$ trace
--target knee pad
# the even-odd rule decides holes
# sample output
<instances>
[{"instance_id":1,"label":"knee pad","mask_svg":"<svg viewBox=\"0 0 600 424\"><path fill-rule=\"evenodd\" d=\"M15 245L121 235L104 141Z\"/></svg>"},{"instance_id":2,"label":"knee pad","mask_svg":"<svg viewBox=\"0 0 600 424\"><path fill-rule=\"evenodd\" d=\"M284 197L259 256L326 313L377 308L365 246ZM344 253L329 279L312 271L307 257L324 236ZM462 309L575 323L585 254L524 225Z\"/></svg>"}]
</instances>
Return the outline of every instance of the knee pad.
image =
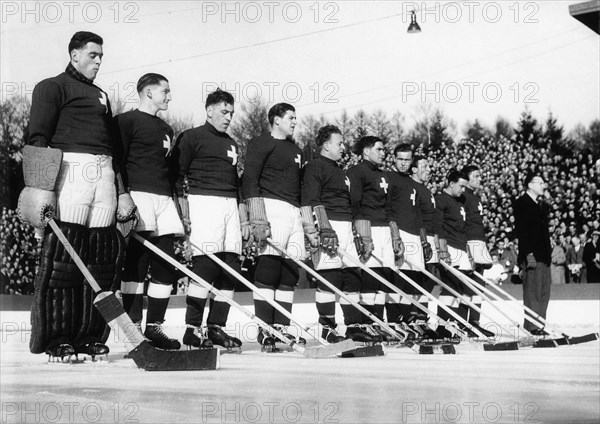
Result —
<instances>
[{"instance_id":1,"label":"knee pad","mask_svg":"<svg viewBox=\"0 0 600 424\"><path fill-rule=\"evenodd\" d=\"M126 247L124 236L114 226L92 228L88 229L88 256L87 267L90 272L100 287L102 291L114 291L119 288ZM82 292L82 314L78 332L74 343L81 344L92 342L106 342L110 329L101 314L92 303L96 295L93 290L88 284L84 284Z\"/></svg>"},{"instance_id":2,"label":"knee pad","mask_svg":"<svg viewBox=\"0 0 600 424\"><path fill-rule=\"evenodd\" d=\"M235 290L238 286L239 282L237 278L229 273L225 269L221 269L221 276L217 288L220 290ZM220 252L215 255L222 260L230 267L239 273L241 272L241 265L239 259L239 255L235 253L227 252Z\"/></svg>"},{"instance_id":3,"label":"knee pad","mask_svg":"<svg viewBox=\"0 0 600 424\"><path fill-rule=\"evenodd\" d=\"M200 255L198 256L194 256L192 260L193 266L193 272L210 284L212 284L220 277L221 271L221 267L206 255Z\"/></svg>"},{"instance_id":4,"label":"knee pad","mask_svg":"<svg viewBox=\"0 0 600 424\"><path fill-rule=\"evenodd\" d=\"M327 270L317 271L319 275L329 282L338 289L341 290L343 289L343 280L342 271L339 269L333 269L331 270ZM333 290L324 284L319 280L317 280L317 287L319 291L329 293L333 293Z\"/></svg>"},{"instance_id":5,"label":"knee pad","mask_svg":"<svg viewBox=\"0 0 600 424\"><path fill-rule=\"evenodd\" d=\"M127 246L122 277L123 281L128 281L143 282L147 276L150 264L151 252L145 247L137 241L131 241Z\"/></svg>"},{"instance_id":6,"label":"knee pad","mask_svg":"<svg viewBox=\"0 0 600 424\"><path fill-rule=\"evenodd\" d=\"M31 320L32 330L30 342L30 352L35 353L43 353L49 344L62 343L72 344L78 331L82 313L82 297L84 282L84 277L71 257L51 228L47 227L45 233L39 268L36 274L34 286L34 296L31 309ZM86 228L81 225L56 221L59 227L76 252L85 263L88 258L88 233Z\"/></svg>"},{"instance_id":7,"label":"knee pad","mask_svg":"<svg viewBox=\"0 0 600 424\"><path fill-rule=\"evenodd\" d=\"M288 260L283 260L280 277L279 288L285 291L284 287L288 287L292 289L297 285L299 278L299 273L297 264L291 260L287 259Z\"/></svg>"},{"instance_id":8,"label":"knee pad","mask_svg":"<svg viewBox=\"0 0 600 424\"><path fill-rule=\"evenodd\" d=\"M282 264L283 259L277 256L269 255L262 255L257 258L255 271L254 273L255 281L267 287L275 288L279 286Z\"/></svg>"},{"instance_id":9,"label":"knee pad","mask_svg":"<svg viewBox=\"0 0 600 424\"><path fill-rule=\"evenodd\" d=\"M356 293L360 292L361 286L361 273L359 269L354 267L349 268L342 268L342 279L343 283L342 290L347 293Z\"/></svg>"},{"instance_id":10,"label":"knee pad","mask_svg":"<svg viewBox=\"0 0 600 424\"><path fill-rule=\"evenodd\" d=\"M151 270L152 282L156 284L165 285L172 285L176 280L177 275L174 268L163 259L155 255L152 258L151 265L152 263ZM175 256L174 251L174 240L172 235L159 237L155 244L161 250L169 256L173 258Z\"/></svg>"}]
</instances>

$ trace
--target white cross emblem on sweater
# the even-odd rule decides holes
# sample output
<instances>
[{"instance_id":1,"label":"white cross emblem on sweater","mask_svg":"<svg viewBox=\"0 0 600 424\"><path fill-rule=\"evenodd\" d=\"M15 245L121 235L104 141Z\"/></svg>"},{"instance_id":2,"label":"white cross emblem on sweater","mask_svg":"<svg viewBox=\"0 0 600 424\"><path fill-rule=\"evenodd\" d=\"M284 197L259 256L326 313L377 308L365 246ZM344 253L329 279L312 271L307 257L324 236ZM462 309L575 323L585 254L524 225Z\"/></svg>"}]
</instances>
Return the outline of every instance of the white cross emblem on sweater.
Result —
<instances>
[{"instance_id":1,"label":"white cross emblem on sweater","mask_svg":"<svg viewBox=\"0 0 600 424\"><path fill-rule=\"evenodd\" d=\"M105 108L105 113L108 113L108 107L106 94L104 92L100 92L99 103L103 105Z\"/></svg>"},{"instance_id":2,"label":"white cross emblem on sweater","mask_svg":"<svg viewBox=\"0 0 600 424\"><path fill-rule=\"evenodd\" d=\"M379 186L384 189L385 194L387 194L388 183L387 182L384 177L381 177L381 182Z\"/></svg>"},{"instance_id":3,"label":"white cross emblem on sweater","mask_svg":"<svg viewBox=\"0 0 600 424\"><path fill-rule=\"evenodd\" d=\"M431 203L432 203L434 208L436 208L436 204L435 199L433 195L431 195Z\"/></svg>"},{"instance_id":4,"label":"white cross emblem on sweater","mask_svg":"<svg viewBox=\"0 0 600 424\"><path fill-rule=\"evenodd\" d=\"M460 211L460 213L463 219L463 221L466 221L466 213L464 207L461 206Z\"/></svg>"},{"instance_id":5,"label":"white cross emblem on sweater","mask_svg":"<svg viewBox=\"0 0 600 424\"><path fill-rule=\"evenodd\" d=\"M416 191L414 188L413 191L410 197L411 201L412 201L412 205L415 206L416 204Z\"/></svg>"},{"instance_id":6,"label":"white cross emblem on sweater","mask_svg":"<svg viewBox=\"0 0 600 424\"><path fill-rule=\"evenodd\" d=\"M479 214L482 215L483 213L483 208L481 202L479 202L478 205Z\"/></svg>"},{"instance_id":7,"label":"white cross emblem on sweater","mask_svg":"<svg viewBox=\"0 0 600 424\"><path fill-rule=\"evenodd\" d=\"M298 165L299 169L302 168L301 159L301 155L299 154L298 153L295 160L294 160Z\"/></svg>"},{"instance_id":8,"label":"white cross emblem on sweater","mask_svg":"<svg viewBox=\"0 0 600 424\"><path fill-rule=\"evenodd\" d=\"M350 191L350 184L351 184L349 179L346 175L345 180L345 184L348 188L348 191Z\"/></svg>"},{"instance_id":9,"label":"white cross emblem on sweater","mask_svg":"<svg viewBox=\"0 0 600 424\"><path fill-rule=\"evenodd\" d=\"M237 161L238 155L236 151L236 147L233 145L231 145L231 150L228 150L227 152L227 156L231 158L232 158L232 164L234 167L237 163Z\"/></svg>"},{"instance_id":10,"label":"white cross emblem on sweater","mask_svg":"<svg viewBox=\"0 0 600 424\"><path fill-rule=\"evenodd\" d=\"M163 141L163 148L168 150L167 151L165 155L165 156L169 156L171 149L171 140L169 135L167 134L165 134L165 138Z\"/></svg>"}]
</instances>

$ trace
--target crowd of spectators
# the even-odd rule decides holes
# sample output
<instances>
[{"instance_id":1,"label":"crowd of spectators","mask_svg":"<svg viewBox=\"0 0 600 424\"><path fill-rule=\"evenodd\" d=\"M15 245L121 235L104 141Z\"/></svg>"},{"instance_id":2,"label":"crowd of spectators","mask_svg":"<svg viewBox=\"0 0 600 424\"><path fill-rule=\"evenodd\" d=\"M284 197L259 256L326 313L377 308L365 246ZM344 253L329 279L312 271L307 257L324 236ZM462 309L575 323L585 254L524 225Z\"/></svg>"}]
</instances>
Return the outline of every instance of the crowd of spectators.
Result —
<instances>
[{"instance_id":1,"label":"crowd of spectators","mask_svg":"<svg viewBox=\"0 0 600 424\"><path fill-rule=\"evenodd\" d=\"M512 207L513 200L524 192L523 179L526 171L536 169L540 171L548 185L550 214L550 231L553 248L553 278L558 282L586 282L580 267L574 266L581 261L576 244L584 246L591 242L594 231L600 232L600 160L587 153L570 156L563 156L552 152L548 146L523 143L513 138L485 136L477 140L464 140L458 143L441 145L434 148L419 148L431 161L433 172L430 187L434 193L443 189L445 176L450 169L472 164L478 165L482 171L483 189L480 194L484 207L484 218L490 251L504 271L499 273L501 282L518 282L518 268L516 262L518 247L513 236L514 222ZM33 279L40 246L31 227L20 222L14 211L3 209L0 222L1 252L1 292L5 294L29 294L33 292ZM346 168L355 162L357 158L347 155L344 160ZM394 160L389 148L385 166L390 168ZM179 290L185 289L180 282Z\"/></svg>"}]
</instances>

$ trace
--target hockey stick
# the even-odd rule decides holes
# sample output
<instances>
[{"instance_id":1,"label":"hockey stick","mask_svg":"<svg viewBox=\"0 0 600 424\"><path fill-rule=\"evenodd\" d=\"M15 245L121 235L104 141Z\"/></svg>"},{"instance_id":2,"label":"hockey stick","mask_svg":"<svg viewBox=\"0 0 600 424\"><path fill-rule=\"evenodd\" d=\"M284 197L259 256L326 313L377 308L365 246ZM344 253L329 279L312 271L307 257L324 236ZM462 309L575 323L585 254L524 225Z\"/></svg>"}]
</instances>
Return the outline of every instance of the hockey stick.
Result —
<instances>
[{"instance_id":1,"label":"hockey stick","mask_svg":"<svg viewBox=\"0 0 600 424\"><path fill-rule=\"evenodd\" d=\"M438 262L460 281L487 302L502 315L510 321L513 320L509 317L508 317L479 290L470 283L471 279L450 265L443 261ZM458 293L457 291L446 285L446 290L450 291L455 296L482 315L493 321L488 315L483 312L481 308L476 305L465 296ZM495 323L500 329L510 335L510 331L501 326L497 323ZM532 344L520 338L520 342L525 346L531 346ZM531 340L532 336L527 330L523 329L529 335L526 339ZM552 345L546 347L558 347L557 343L553 342ZM521 328L518 322L515 322L517 329Z\"/></svg>"},{"instance_id":2,"label":"hockey stick","mask_svg":"<svg viewBox=\"0 0 600 424\"><path fill-rule=\"evenodd\" d=\"M555 339L559 345L563 339L566 340L566 344L579 344L600 339L600 335L597 333L591 333L586 335L573 337L568 335L554 327L549 325L546 319L542 317L530 308L524 304L521 305L523 310L530 314L525 313L524 317L536 325L541 329L546 328L550 329L555 335L561 335L564 337ZM495 284L490 284L495 290L507 297L507 299L520 303L515 297ZM483 279L487 279L482 275L476 272L474 274ZM503 299L498 296L499 300L505 300ZM539 320L535 322L534 318Z\"/></svg>"},{"instance_id":3,"label":"hockey stick","mask_svg":"<svg viewBox=\"0 0 600 424\"><path fill-rule=\"evenodd\" d=\"M379 325L391 334L402 340L407 346L417 353L432 353L422 346L417 349L416 344L407 340L407 333L402 330L393 328L370 312L357 302L350 298L344 293L303 262L292 257L284 250L275 245L271 239L267 239L267 242L271 247L282 255L289 258L295 263L332 290L335 293L352 305L370 319Z\"/></svg>"},{"instance_id":4,"label":"hockey stick","mask_svg":"<svg viewBox=\"0 0 600 424\"><path fill-rule=\"evenodd\" d=\"M480 308L463 298L464 297L451 287L442 281L433 274L423 267L409 261L408 262L410 265L430 278L441 287L447 290L457 298L462 300L478 312L482 313ZM498 342L492 344L484 345L484 350L494 351L507 350L518 350L518 342ZM478 333L481 334L478 330L462 317L459 316L459 320L462 324L467 326ZM443 305L449 309L447 305Z\"/></svg>"},{"instance_id":5,"label":"hockey stick","mask_svg":"<svg viewBox=\"0 0 600 424\"><path fill-rule=\"evenodd\" d=\"M215 254L207 253L200 248L197 244L190 242L192 246L196 247L201 252L219 265L232 275L239 281L251 290L253 293L276 309L285 316L305 333L318 342L330 352L329 355L336 355L343 352L355 349L356 347L354 343L350 340L346 340L333 344L328 343L320 337L308 331L308 327L305 328L295 320L291 313L275 301L268 299L262 295L257 287L226 263L217 256Z\"/></svg>"},{"instance_id":6,"label":"hockey stick","mask_svg":"<svg viewBox=\"0 0 600 424\"><path fill-rule=\"evenodd\" d=\"M470 329L482 339L487 339L483 333L477 328L470 324L469 322L459 315L446 305L442 303L430 293L425 290L407 275L396 267L391 264L387 264L382 260L374 256L375 259L385 266L391 269L423 294L429 299L433 299L436 304L450 314L451 316ZM519 346L515 343L500 343L496 342L494 343L484 343L483 347L484 351L494 351L517 350ZM467 336L466 338L470 343L471 341ZM447 328L452 329L452 326L447 326ZM408 263L412 265L409 261ZM460 331L464 333L461 329Z\"/></svg>"},{"instance_id":7,"label":"hockey stick","mask_svg":"<svg viewBox=\"0 0 600 424\"><path fill-rule=\"evenodd\" d=\"M415 306L424 313L432 315L444 325L447 325L449 331L454 334L459 333L465 338L466 333L462 330L451 325L446 321L441 318L431 310L416 301L410 296L387 280L353 257L346 252L339 248L338 249L338 253L343 257L345 257L361 269L401 296L407 299L411 304ZM395 271L423 294L443 308L446 305L443 305L433 296L420 287L419 285L403 273L399 272L394 268L392 268L374 255L371 256L385 267L391 268L394 272ZM456 313L455 313L457 319L461 318ZM450 310L448 312L452 315L454 312ZM480 337L484 337L483 334L479 333Z\"/></svg>"},{"instance_id":8,"label":"hockey stick","mask_svg":"<svg viewBox=\"0 0 600 424\"><path fill-rule=\"evenodd\" d=\"M218 349L210 349L200 350L192 353L181 351L166 351L155 348L146 340L133 323L121 304L112 292L102 291L100 287L70 243L53 219L48 219L48 223L57 236L84 276L87 282L96 294L94 305L111 328L118 336L123 335L123 342L132 349L129 355L134 361L138 367L150 371L170 371L218 369L220 365Z\"/></svg>"},{"instance_id":9,"label":"hockey stick","mask_svg":"<svg viewBox=\"0 0 600 424\"><path fill-rule=\"evenodd\" d=\"M133 237L144 246L169 263L190 278L192 283L201 286L217 296L223 297L225 301L246 315L251 320L258 324L258 325L267 329L285 343L286 338L285 335L266 323L240 304L224 295L221 291L215 288L210 284L196 274L191 271L184 265L180 263L147 240L137 234L133 234ZM304 347L300 345L295 341L291 341L287 343L293 350L308 358L319 358L332 355L328 350L328 346L324 346Z\"/></svg>"}]
</instances>

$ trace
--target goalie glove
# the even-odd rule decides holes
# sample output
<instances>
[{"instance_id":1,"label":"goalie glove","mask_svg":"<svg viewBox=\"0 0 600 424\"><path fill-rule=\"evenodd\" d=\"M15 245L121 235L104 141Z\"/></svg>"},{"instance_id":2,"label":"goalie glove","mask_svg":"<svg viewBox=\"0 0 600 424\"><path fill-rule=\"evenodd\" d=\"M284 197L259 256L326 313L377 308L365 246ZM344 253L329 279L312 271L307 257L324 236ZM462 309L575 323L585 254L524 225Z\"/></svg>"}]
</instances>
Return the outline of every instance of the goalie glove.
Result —
<instances>
[{"instance_id":1,"label":"goalie glove","mask_svg":"<svg viewBox=\"0 0 600 424\"><path fill-rule=\"evenodd\" d=\"M431 245L427 240L426 231L424 228L420 228L420 238L423 254L424 262L426 263L432 259L433 255L433 251Z\"/></svg>"},{"instance_id":2,"label":"goalie glove","mask_svg":"<svg viewBox=\"0 0 600 424\"><path fill-rule=\"evenodd\" d=\"M266 245L267 238L271 237L271 230L269 221L268 221L263 198L256 197L247 199L247 204L249 212L249 221L251 232L254 238L254 240L258 245L258 249L263 249Z\"/></svg>"},{"instance_id":3,"label":"goalie glove","mask_svg":"<svg viewBox=\"0 0 600 424\"><path fill-rule=\"evenodd\" d=\"M400 236L399 230L396 221L390 221L389 224L391 235L392 245L394 253L396 266L399 268L404 264L404 254L405 250L404 245Z\"/></svg>"},{"instance_id":4,"label":"goalie glove","mask_svg":"<svg viewBox=\"0 0 600 424\"><path fill-rule=\"evenodd\" d=\"M357 252L362 262L367 262L370 258L374 249L373 239L371 233L371 222L368 220L354 220L354 240Z\"/></svg>"},{"instance_id":5,"label":"goalie glove","mask_svg":"<svg viewBox=\"0 0 600 424\"><path fill-rule=\"evenodd\" d=\"M56 182L62 163L62 151L58 149L30 146L23 147L23 171L25 186L19 197L18 204L18 215L21 221L31 224L37 229L41 229L45 228L49 219L54 218L56 211L56 196L54 191Z\"/></svg>"},{"instance_id":6,"label":"goalie glove","mask_svg":"<svg viewBox=\"0 0 600 424\"><path fill-rule=\"evenodd\" d=\"M318 228L319 228L319 247L325 251L330 257L336 256L339 245L339 241L336 233L331 226L326 213L325 206L319 205L314 207L314 212Z\"/></svg>"}]
</instances>

